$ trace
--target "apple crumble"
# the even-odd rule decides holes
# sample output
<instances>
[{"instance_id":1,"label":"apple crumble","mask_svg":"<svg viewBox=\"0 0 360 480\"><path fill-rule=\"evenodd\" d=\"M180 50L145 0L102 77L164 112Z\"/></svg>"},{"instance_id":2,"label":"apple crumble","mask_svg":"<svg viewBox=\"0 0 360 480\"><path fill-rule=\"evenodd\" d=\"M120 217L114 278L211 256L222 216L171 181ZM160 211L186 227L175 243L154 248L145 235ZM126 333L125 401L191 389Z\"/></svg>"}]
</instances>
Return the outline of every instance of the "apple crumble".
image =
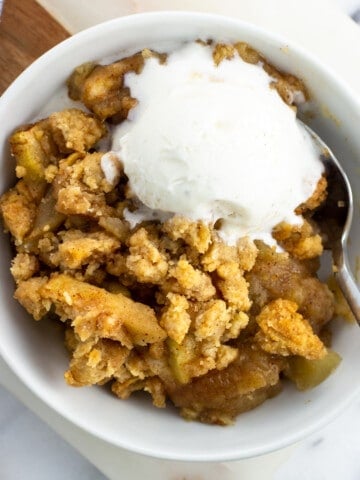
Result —
<instances>
[{"instance_id":1,"label":"apple crumble","mask_svg":"<svg viewBox=\"0 0 360 480\"><path fill-rule=\"evenodd\" d=\"M164 408L168 400L179 408L183 418L221 425L231 424L238 414L253 408L280 392L285 376L301 389L313 387L326 378L341 360L330 350L324 333L334 314L334 298L328 287L318 279L317 273L323 248L321 233L312 219L313 213L326 197L326 178L322 175L312 195L296 207L302 221L296 224L281 222L273 228L273 244L247 235L228 243L219 234L219 223L175 214L162 218L147 216L132 222L140 203L120 162L101 148L101 140L126 119L139 102L124 81L126 74L140 75L150 58L166 66L167 55L146 50L108 65L89 63L79 66L68 80L69 97L84 104L86 112L76 108L59 111L36 123L19 128L10 138L11 151L16 163L17 184L1 196L0 209L5 229L10 233L14 250L11 271L16 283L15 297L36 321L51 315L63 323L70 360L64 379L71 386L110 385L113 393L124 400L139 389L149 393L155 406ZM247 63L260 66L272 79L270 86L292 110L296 110L296 100L309 98L301 79L277 70L258 52L245 43L215 44L209 42L215 67L237 56Z\"/></svg>"}]
</instances>

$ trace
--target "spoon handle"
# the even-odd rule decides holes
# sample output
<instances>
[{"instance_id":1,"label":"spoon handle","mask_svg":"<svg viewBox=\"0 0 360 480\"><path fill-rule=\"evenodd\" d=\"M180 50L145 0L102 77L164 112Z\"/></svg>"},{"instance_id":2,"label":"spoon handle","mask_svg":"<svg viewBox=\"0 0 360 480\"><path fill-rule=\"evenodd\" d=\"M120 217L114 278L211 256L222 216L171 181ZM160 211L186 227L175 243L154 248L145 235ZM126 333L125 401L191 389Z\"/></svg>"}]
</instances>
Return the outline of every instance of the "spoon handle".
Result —
<instances>
[{"instance_id":1,"label":"spoon handle","mask_svg":"<svg viewBox=\"0 0 360 480\"><path fill-rule=\"evenodd\" d=\"M352 311L357 322L360 326L360 292L359 287L356 282L352 274L348 264L347 257L343 254L340 262L337 262L338 271L335 273L335 277L338 283L343 294L347 301L349 306Z\"/></svg>"}]
</instances>

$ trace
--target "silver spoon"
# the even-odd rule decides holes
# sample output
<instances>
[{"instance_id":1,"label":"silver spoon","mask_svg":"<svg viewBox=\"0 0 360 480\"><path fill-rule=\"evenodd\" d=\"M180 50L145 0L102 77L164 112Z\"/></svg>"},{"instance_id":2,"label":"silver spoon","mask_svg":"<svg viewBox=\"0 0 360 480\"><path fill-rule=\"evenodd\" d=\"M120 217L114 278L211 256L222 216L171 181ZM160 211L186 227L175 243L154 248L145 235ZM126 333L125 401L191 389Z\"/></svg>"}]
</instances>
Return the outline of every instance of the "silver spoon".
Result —
<instances>
[{"instance_id":1,"label":"silver spoon","mask_svg":"<svg viewBox=\"0 0 360 480\"><path fill-rule=\"evenodd\" d=\"M324 203L314 213L313 218L319 227L324 237L324 248L332 250L334 270L334 275L344 296L346 299L359 325L360 325L360 291L351 272L348 261L347 248L347 242L353 216L353 197L350 183L343 169L334 155L328 147L314 131L302 122L301 122L306 129L311 135L320 148L321 153L321 158L325 166L325 172L328 184L328 194Z\"/></svg>"}]
</instances>

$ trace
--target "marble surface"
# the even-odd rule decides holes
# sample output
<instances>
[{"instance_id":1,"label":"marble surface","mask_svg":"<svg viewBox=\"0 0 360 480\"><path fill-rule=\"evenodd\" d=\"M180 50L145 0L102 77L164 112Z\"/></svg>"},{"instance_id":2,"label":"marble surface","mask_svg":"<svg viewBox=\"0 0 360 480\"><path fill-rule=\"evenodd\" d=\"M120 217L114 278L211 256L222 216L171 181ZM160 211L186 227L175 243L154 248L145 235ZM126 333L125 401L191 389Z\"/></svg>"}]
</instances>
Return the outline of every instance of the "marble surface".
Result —
<instances>
[{"instance_id":1,"label":"marble surface","mask_svg":"<svg viewBox=\"0 0 360 480\"><path fill-rule=\"evenodd\" d=\"M63 439L4 388L0 386L0 480L64 480L103 480L107 478ZM346 480L358 480L360 476L360 443L358 439L360 431L360 396L352 404L339 418L322 430L311 436L291 449L273 474L263 473L260 479L267 480L337 480L342 477ZM336 0L340 7L360 23L360 0ZM137 480L137 478L130 479L126 474L119 471L118 480ZM200 480L200 475L188 475L181 480ZM247 480L258 478L249 474L240 478ZM171 476L170 480L180 480L178 476Z\"/></svg>"}]
</instances>

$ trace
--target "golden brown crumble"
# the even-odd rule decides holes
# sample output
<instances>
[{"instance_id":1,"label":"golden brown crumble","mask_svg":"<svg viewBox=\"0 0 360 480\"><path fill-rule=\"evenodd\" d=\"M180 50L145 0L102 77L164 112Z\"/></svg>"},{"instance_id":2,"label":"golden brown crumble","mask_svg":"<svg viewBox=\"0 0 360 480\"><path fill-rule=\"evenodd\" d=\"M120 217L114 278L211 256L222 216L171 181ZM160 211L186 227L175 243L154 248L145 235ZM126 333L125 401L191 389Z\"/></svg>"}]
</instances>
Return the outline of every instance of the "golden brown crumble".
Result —
<instances>
[{"instance_id":1,"label":"golden brown crumble","mask_svg":"<svg viewBox=\"0 0 360 480\"><path fill-rule=\"evenodd\" d=\"M226 59L229 60L233 58L235 56L236 50L235 46L230 44L221 44L219 43L215 45L213 52L213 58L215 65L219 65L222 61Z\"/></svg>"},{"instance_id":2,"label":"golden brown crumble","mask_svg":"<svg viewBox=\"0 0 360 480\"><path fill-rule=\"evenodd\" d=\"M34 276L37 271L39 270L40 266L38 259L35 255L31 255L26 253L17 253L17 255L13 258L10 270L13 277L16 283L23 280L27 280Z\"/></svg>"},{"instance_id":3,"label":"golden brown crumble","mask_svg":"<svg viewBox=\"0 0 360 480\"><path fill-rule=\"evenodd\" d=\"M326 349L319 338L315 335L309 323L301 314L297 313L298 305L294 302L288 300L278 299L266 305L261 311L256 320L261 330L255 336L255 341L257 341L263 350L269 353L285 356L294 355L299 355L309 359L318 359L323 357L326 353Z\"/></svg>"},{"instance_id":4,"label":"golden brown crumble","mask_svg":"<svg viewBox=\"0 0 360 480\"><path fill-rule=\"evenodd\" d=\"M88 265L94 263L102 263L118 249L120 244L117 239L103 231L89 232L85 238L81 230L70 229L58 233L58 237L60 241L57 251L53 253L50 258L53 265L59 266L61 270L74 269L79 269L84 265Z\"/></svg>"},{"instance_id":5,"label":"golden brown crumble","mask_svg":"<svg viewBox=\"0 0 360 480\"><path fill-rule=\"evenodd\" d=\"M156 239L150 237L148 232L145 228L141 228L130 236L128 241L129 249L129 254L126 260L126 266L129 272L134 275L139 282L147 283L160 283L165 279L168 269L168 265L166 256L160 252L156 243Z\"/></svg>"},{"instance_id":6,"label":"golden brown crumble","mask_svg":"<svg viewBox=\"0 0 360 480\"><path fill-rule=\"evenodd\" d=\"M327 194L327 182L326 177L322 176L318 182L315 190L309 199L304 203L299 206L295 211L295 213L300 214L306 213L306 212L314 210L324 202L326 198Z\"/></svg>"},{"instance_id":7,"label":"golden brown crumble","mask_svg":"<svg viewBox=\"0 0 360 480\"><path fill-rule=\"evenodd\" d=\"M306 220L300 225L291 225L283 222L277 225L272 232L273 236L284 249L294 257L304 260L319 257L323 251L322 239L315 229L313 224Z\"/></svg>"},{"instance_id":8,"label":"golden brown crumble","mask_svg":"<svg viewBox=\"0 0 360 480\"><path fill-rule=\"evenodd\" d=\"M118 122L126 118L130 110L137 104L137 100L131 97L129 89L124 86L124 75L128 72L132 72L140 73L144 65L144 61L151 56L157 57L162 64L165 58L164 55L158 54L148 49L146 49L141 52L108 65L98 65L91 63L87 63L77 67L68 80L69 95L71 99L82 101L87 108L95 113L97 117L103 120L110 118L114 121Z\"/></svg>"},{"instance_id":9,"label":"golden brown crumble","mask_svg":"<svg viewBox=\"0 0 360 480\"><path fill-rule=\"evenodd\" d=\"M206 273L201 271L200 269L194 268L185 256L181 256L175 265L169 269L168 278L163 283L161 287L164 292L170 292L179 293L189 298L192 298L201 301L206 301L210 299L215 295L216 291L210 277Z\"/></svg>"},{"instance_id":10,"label":"golden brown crumble","mask_svg":"<svg viewBox=\"0 0 360 480\"><path fill-rule=\"evenodd\" d=\"M13 189L11 189L2 196L0 202L0 206L3 222L6 230L10 232L17 244L21 244L24 238L30 232L36 216L36 205L28 198L23 194L19 188L20 181Z\"/></svg>"},{"instance_id":11,"label":"golden brown crumble","mask_svg":"<svg viewBox=\"0 0 360 480\"><path fill-rule=\"evenodd\" d=\"M107 132L105 126L97 119L77 109L70 109L54 113L49 118L49 123L53 138L59 149L63 153L79 152L84 153L97 143Z\"/></svg>"},{"instance_id":12,"label":"golden brown crumble","mask_svg":"<svg viewBox=\"0 0 360 480\"><path fill-rule=\"evenodd\" d=\"M326 199L326 177L320 180L314 194L295 211L307 217L301 225L279 224L272 234L286 251L281 253L259 241L244 237L232 246L222 241L213 225L176 216L163 223L146 221L132 228L124 216L124 210L135 211L138 205L121 168L113 182L108 182L101 168L102 153L96 144L106 133L105 119L121 122L138 102L124 84L124 75L130 71L139 73L148 58L155 57L163 64L167 56L146 50L108 65L85 64L77 68L68 80L69 94L72 99L81 100L92 113L85 113L78 109L69 109L54 113L48 118L19 129L10 138L11 150L16 162L17 184L0 198L0 210L5 229L10 232L16 253L10 269L16 283L15 297L36 320L54 312L65 325L65 342L71 359L64 378L69 385L78 386L110 383L112 392L123 400L138 390L149 392L156 407L164 407L168 398L178 407L185 418L224 425L232 423L237 414L255 407L281 390L281 375L283 371L298 385L309 384L307 373L298 374L295 365L299 358L306 362L318 360L327 353L319 337L334 313L334 300L329 288L317 278L318 259L322 252L321 238L310 218L312 212ZM244 42L215 45L211 43L215 64L238 55L247 62L261 65L274 78L273 85L287 104L294 106L297 95L307 98L307 92L301 80L277 70L258 52Z\"/></svg>"},{"instance_id":13,"label":"golden brown crumble","mask_svg":"<svg viewBox=\"0 0 360 480\"><path fill-rule=\"evenodd\" d=\"M169 292L166 296L168 304L165 309L163 309L160 319L160 324L164 329L169 337L179 344L181 344L190 327L191 322L191 318L188 312L189 304L185 296Z\"/></svg>"},{"instance_id":14,"label":"golden brown crumble","mask_svg":"<svg viewBox=\"0 0 360 480\"><path fill-rule=\"evenodd\" d=\"M203 221L194 222L178 216L174 216L163 224L163 231L173 240L182 240L199 253L205 253L210 245L211 239L211 234L209 226Z\"/></svg>"},{"instance_id":15,"label":"golden brown crumble","mask_svg":"<svg viewBox=\"0 0 360 480\"><path fill-rule=\"evenodd\" d=\"M225 300L227 300L228 304L242 311L248 311L251 305L248 293L248 284L237 263L233 262L227 262L218 267L217 272L219 279L217 285L221 292Z\"/></svg>"},{"instance_id":16,"label":"golden brown crumble","mask_svg":"<svg viewBox=\"0 0 360 480\"><path fill-rule=\"evenodd\" d=\"M112 377L116 377L119 371L122 367L130 352L127 348L122 346L117 342L107 339L101 339L99 340L91 339L81 343L72 329L67 329L67 345L72 354L72 358L70 362L69 369L65 374L65 379L70 385L79 386L102 384ZM71 334L72 339L68 338Z\"/></svg>"}]
</instances>

